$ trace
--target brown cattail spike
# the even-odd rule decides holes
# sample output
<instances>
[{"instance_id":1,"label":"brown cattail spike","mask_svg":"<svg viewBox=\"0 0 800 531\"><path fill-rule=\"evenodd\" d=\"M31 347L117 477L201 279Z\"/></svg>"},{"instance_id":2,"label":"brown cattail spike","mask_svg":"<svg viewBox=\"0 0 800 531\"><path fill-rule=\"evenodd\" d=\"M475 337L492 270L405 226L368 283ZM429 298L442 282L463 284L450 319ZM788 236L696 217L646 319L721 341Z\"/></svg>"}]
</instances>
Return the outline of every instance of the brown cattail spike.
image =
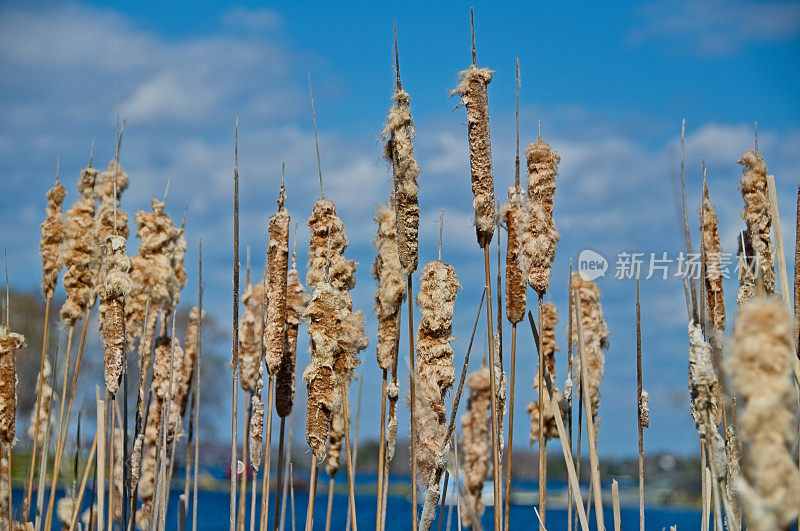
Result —
<instances>
[{"instance_id":1,"label":"brown cattail spike","mask_svg":"<svg viewBox=\"0 0 800 531\"><path fill-rule=\"evenodd\" d=\"M519 259L521 270L527 274L527 280L531 287L539 293L544 293L549 285L552 265L557 244L560 238L553 217L553 201L556 189L556 179L560 157L544 140L541 139L529 145L526 150L528 170L528 186L526 200L526 216L525 229L521 234Z\"/></svg>"},{"instance_id":2,"label":"brown cattail spike","mask_svg":"<svg viewBox=\"0 0 800 531\"><path fill-rule=\"evenodd\" d=\"M531 421L530 443L541 442L542 438L549 439L558 437L558 432L555 417L552 413L550 403L550 394L545 390L542 396L542 404L533 401L527 406ZM556 307L551 301L542 306L541 339L542 353L546 367L552 381L555 381L555 365L556 339L555 329L558 322L558 317ZM565 405L563 394L553 385L553 398L562 410ZM533 380L534 390L539 391L539 376L538 368ZM542 416L543 433L539 433L539 416Z\"/></svg>"},{"instance_id":3,"label":"brown cattail spike","mask_svg":"<svg viewBox=\"0 0 800 531\"><path fill-rule=\"evenodd\" d=\"M384 156L391 161L393 170L393 188L396 205L394 205L396 221L397 244L400 262L407 276L416 270L418 262L418 230L420 210L417 197L419 188L417 182L421 171L414 157L413 138L416 133L410 110L410 95L403 90L400 82L398 61L397 66L397 86L393 97L394 103L390 110L381 138L386 141Z\"/></svg>"},{"instance_id":4,"label":"brown cattail spike","mask_svg":"<svg viewBox=\"0 0 800 531\"><path fill-rule=\"evenodd\" d=\"M348 260L344 258L343 254L348 244L344 224L338 216L333 201L322 199L315 202L308 224L311 233L310 237L308 267L306 278L306 284L309 288L314 287L326 278L326 267L329 271L331 286L336 289L352 289L355 285L355 274L356 264L354 260Z\"/></svg>"},{"instance_id":5,"label":"brown cattail spike","mask_svg":"<svg viewBox=\"0 0 800 531\"><path fill-rule=\"evenodd\" d=\"M289 230L290 217L288 212L285 208L281 209L270 217L268 229L270 236L267 255L268 272L267 293L266 327L264 333L264 343L266 351L266 360L267 370L270 375L275 375L283 359L286 336L286 313ZM284 202L280 198L279 203Z\"/></svg>"},{"instance_id":6,"label":"brown cattail spike","mask_svg":"<svg viewBox=\"0 0 800 531\"><path fill-rule=\"evenodd\" d=\"M239 323L239 360L240 384L243 390L250 392L255 392L258 378L259 367L262 363L260 344L262 318L261 306L263 287L261 281L254 286L248 282L241 298L244 306L244 311Z\"/></svg>"},{"instance_id":7,"label":"brown cattail spike","mask_svg":"<svg viewBox=\"0 0 800 531\"><path fill-rule=\"evenodd\" d=\"M54 390L51 385L52 368L49 360L45 357L42 369L37 379L36 390L37 396L40 402L38 416L38 423L36 418L37 411L35 406L31 412L31 419L28 426L28 436L36 440L38 445L43 445L47 429L47 425L53 400ZM38 431L35 431L38 425Z\"/></svg>"},{"instance_id":8,"label":"brown cattail spike","mask_svg":"<svg viewBox=\"0 0 800 531\"><path fill-rule=\"evenodd\" d=\"M491 153L491 146L489 126L487 86L491 81L494 72L487 68L479 68L474 64L459 74L460 81L450 95L460 94L461 98L460 105L464 105L467 111L471 175L477 237L479 246L484 247L490 243L494 232L495 211L494 188Z\"/></svg>"},{"instance_id":9,"label":"brown cattail spike","mask_svg":"<svg viewBox=\"0 0 800 531\"><path fill-rule=\"evenodd\" d=\"M473 522L473 516L479 520L484 512L484 505L481 496L484 482L488 476L491 445L489 428L491 392L490 385L490 375L488 367L484 364L479 371L471 374L466 381L471 391L467 403L467 411L461 416L462 430L462 444L464 452L464 497L462 501L464 507L461 512L464 525L478 528L479 522Z\"/></svg>"},{"instance_id":10,"label":"brown cattail spike","mask_svg":"<svg viewBox=\"0 0 800 531\"><path fill-rule=\"evenodd\" d=\"M374 312L378 320L377 362L380 368L386 371L390 370L396 362L396 350L395 345L398 340L400 331L397 326L397 317L401 309L406 292L406 284L399 259L395 227L395 215L392 202L388 206L378 205L378 211L374 219L378 225L378 230L374 241L376 256L372 271L373 276L378 282L378 288L375 294L375 301Z\"/></svg>"},{"instance_id":11,"label":"brown cattail spike","mask_svg":"<svg viewBox=\"0 0 800 531\"><path fill-rule=\"evenodd\" d=\"M417 380L417 401L414 412L416 416L416 455L419 474L426 485L437 466L447 429L447 412L444 401L447 390L453 383L455 375L454 354L451 344L452 336L452 321L456 295L460 286L454 267L441 262L431 261L423 268L420 280L420 288L417 298L421 313L416 344L417 356L415 369Z\"/></svg>"},{"instance_id":12,"label":"brown cattail spike","mask_svg":"<svg viewBox=\"0 0 800 531\"><path fill-rule=\"evenodd\" d=\"M788 528L797 516L800 496L800 476L792 454L796 434L795 391L792 381L793 335L794 325L787 309L777 298L757 297L742 306L735 324L730 356L725 363L725 369L741 402L739 410L739 427L744 450L743 476L737 484L749 529L760 530Z\"/></svg>"},{"instance_id":13,"label":"brown cattail spike","mask_svg":"<svg viewBox=\"0 0 800 531\"><path fill-rule=\"evenodd\" d=\"M704 185L703 198L703 203L701 207L702 241L705 257L705 285L709 319L712 328L722 332L725 328L725 311L722 281L721 256L721 250L717 216L714 207L709 198L708 188Z\"/></svg>"},{"instance_id":14,"label":"brown cattail spike","mask_svg":"<svg viewBox=\"0 0 800 531\"><path fill-rule=\"evenodd\" d=\"M95 192L93 192L98 171L90 166L81 171L81 178L78 185L80 197L69 210L66 215L66 243L62 261L67 270L63 278L63 282L67 297L61 309L61 316L69 325L73 325L83 314L91 299L94 278L91 268L95 262L98 252L94 236Z\"/></svg>"},{"instance_id":15,"label":"brown cattail spike","mask_svg":"<svg viewBox=\"0 0 800 531\"><path fill-rule=\"evenodd\" d=\"M125 251L125 237L112 235L107 237L103 250L101 275L103 283L101 289L101 332L105 349L104 373L106 388L112 396L116 394L119 385L124 359L125 337L125 324L124 305L125 299L131 289L130 262Z\"/></svg>"},{"instance_id":16,"label":"brown cattail spike","mask_svg":"<svg viewBox=\"0 0 800 531\"><path fill-rule=\"evenodd\" d=\"M16 407L17 397L16 351L25 346L25 338L21 335L10 331L7 326L0 326L0 442L10 445L15 444L15 433Z\"/></svg>"},{"instance_id":17,"label":"brown cattail spike","mask_svg":"<svg viewBox=\"0 0 800 531\"><path fill-rule=\"evenodd\" d=\"M508 189L509 202L501 210L501 216L505 222L508 238L506 251L506 315L510 322L515 324L520 322L524 317L526 305L526 280L525 275L519 266L520 262L520 241L525 227L524 192L520 186L516 185Z\"/></svg>"},{"instance_id":18,"label":"brown cattail spike","mask_svg":"<svg viewBox=\"0 0 800 531\"><path fill-rule=\"evenodd\" d=\"M760 270L767 293L775 293L774 249L770 235L772 222L767 185L767 167L763 157L756 151L750 149L737 161L745 167L741 180L741 187L744 204L742 216L746 223L747 229L756 259L756 263Z\"/></svg>"},{"instance_id":19,"label":"brown cattail spike","mask_svg":"<svg viewBox=\"0 0 800 531\"><path fill-rule=\"evenodd\" d=\"M584 339L584 359L587 365L587 385L591 406L592 416L596 418L599 405L600 396L599 389L603 374L605 357L603 351L608 345L609 332L603 316L602 306L600 302L601 292L593 281L581 278L580 273L574 272L572 276L572 290L577 292L580 298L580 305L581 315L577 316L577 309L573 310L573 324L580 318ZM573 363L573 380L579 384L581 371L580 358L576 357ZM572 344L578 344L578 327L574 324L572 332Z\"/></svg>"},{"instance_id":20,"label":"brown cattail spike","mask_svg":"<svg viewBox=\"0 0 800 531\"><path fill-rule=\"evenodd\" d=\"M42 267L43 271L42 282L42 288L46 297L52 297L57 285L57 279L61 266L61 254L66 234L66 229L63 216L62 207L66 194L64 186L58 182L58 169L56 182L46 195L48 201L46 211L46 217L41 226L40 252L42 257Z\"/></svg>"},{"instance_id":21,"label":"brown cattail spike","mask_svg":"<svg viewBox=\"0 0 800 531\"><path fill-rule=\"evenodd\" d=\"M300 322L309 302L309 298L302 285L296 266L295 253L293 253L291 268L287 274L286 324L287 328L286 337L286 348L276 376L276 411L280 417L284 418L290 414L292 409L295 390L295 374L298 330Z\"/></svg>"}]
</instances>

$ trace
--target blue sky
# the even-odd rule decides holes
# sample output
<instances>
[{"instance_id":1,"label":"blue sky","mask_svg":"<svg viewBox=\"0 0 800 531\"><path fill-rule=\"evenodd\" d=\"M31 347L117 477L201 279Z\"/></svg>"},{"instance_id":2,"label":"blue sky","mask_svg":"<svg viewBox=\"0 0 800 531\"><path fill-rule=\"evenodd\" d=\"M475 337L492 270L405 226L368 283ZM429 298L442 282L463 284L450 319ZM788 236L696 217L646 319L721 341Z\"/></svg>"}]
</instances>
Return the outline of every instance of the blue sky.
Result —
<instances>
[{"instance_id":1,"label":"blue sky","mask_svg":"<svg viewBox=\"0 0 800 531\"><path fill-rule=\"evenodd\" d=\"M402 4L358 3L342 6L275 2L269 9L246 3L189 2L5 3L0 9L0 200L0 245L8 249L12 284L34 290L39 283L38 230L44 211L44 192L52 184L57 156L72 203L79 169L86 164L92 139L96 142L96 165L113 155L116 98L120 87L122 117L128 120L121 158L132 182L122 201L128 213L147 207L150 196L161 196L167 179L172 179L167 210L177 218L188 202L187 236L192 257L200 237L204 241L207 302L222 324L230 319L231 183L233 121L239 115L242 206L242 250L250 245L255 270L263 268L267 217L274 211L281 161L286 161L289 211L300 224L298 255L304 265L307 236L304 225L317 194L316 164L305 76L312 72L327 197L335 200L352 244L347 253L360 263L354 304L371 316L374 282L370 277L375 204L388 198L391 171L381 156L380 134L393 88L392 20L397 20L402 75L418 128L416 148L421 170L421 263L435 258L440 208L446 210L443 258L455 266L464 289L458 296L454 326L458 360L463 356L483 280L481 256L473 235L464 111L447 98L459 72L471 61L468 4L412 2ZM610 277L619 251L676 254L681 247L672 197L681 117L687 120L687 176L691 218L696 219L701 157L707 160L710 191L720 217L724 250L734 250L741 206L736 160L753 142L753 121L759 121L759 147L778 183L785 241L793 241L796 185L800 170L800 4L788 2L666 0L645 2L476 5L478 62L496 71L489 93L497 197L502 199L513 178L514 126L514 58L521 60L521 147L535 139L538 119L545 137L562 156L554 214L563 237L557 251L552 298L565 318L568 261L587 247L600 252L612 261L610 274L599 282L611 335L601 405L600 452L606 455L630 455L636 452L633 283ZM645 437L646 449L693 452L697 439L688 412L686 318L680 281L651 279L642 282L645 384L652 396L652 424ZM532 399L533 358L528 329L521 330L515 444L527 444L525 404ZM380 385L374 354L374 321L368 318L371 345L365 352L365 395L372 404ZM361 425L365 436L376 436L379 412L367 406ZM196 289L196 266L191 262L184 302L192 303ZM727 282L729 315L733 316L735 283ZM566 375L563 351L558 360L559 381ZM304 411L304 386L300 384L299 414ZM556 337L565 348L563 322ZM299 364L307 363L307 352L299 350Z\"/></svg>"}]
</instances>

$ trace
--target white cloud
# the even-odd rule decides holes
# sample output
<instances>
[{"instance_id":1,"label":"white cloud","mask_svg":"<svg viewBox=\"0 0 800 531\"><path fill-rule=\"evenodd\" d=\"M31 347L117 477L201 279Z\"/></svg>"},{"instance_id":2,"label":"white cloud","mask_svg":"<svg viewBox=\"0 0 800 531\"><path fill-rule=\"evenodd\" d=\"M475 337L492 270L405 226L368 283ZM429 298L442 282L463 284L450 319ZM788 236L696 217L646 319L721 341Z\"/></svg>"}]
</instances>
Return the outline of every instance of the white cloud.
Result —
<instances>
[{"instance_id":1,"label":"white cloud","mask_svg":"<svg viewBox=\"0 0 800 531\"><path fill-rule=\"evenodd\" d=\"M678 42L683 51L709 57L729 55L750 45L774 42L795 38L800 32L800 6L797 2L783 1L758 2L747 0L660 0L645 4L638 10L643 24L629 35L629 41L635 44L648 40L659 40L673 43Z\"/></svg>"}]
</instances>

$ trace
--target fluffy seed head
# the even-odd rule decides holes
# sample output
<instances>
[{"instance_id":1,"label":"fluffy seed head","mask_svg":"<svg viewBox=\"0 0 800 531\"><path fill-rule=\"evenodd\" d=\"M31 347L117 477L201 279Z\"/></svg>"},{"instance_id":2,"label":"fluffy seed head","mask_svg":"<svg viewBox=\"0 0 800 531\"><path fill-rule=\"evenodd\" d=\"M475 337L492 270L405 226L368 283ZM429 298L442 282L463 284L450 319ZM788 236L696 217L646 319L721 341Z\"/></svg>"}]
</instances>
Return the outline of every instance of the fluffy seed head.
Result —
<instances>
[{"instance_id":1,"label":"fluffy seed head","mask_svg":"<svg viewBox=\"0 0 800 531\"><path fill-rule=\"evenodd\" d=\"M42 267L43 271L42 282L42 288L46 297L51 297L56 289L58 275L61 268L60 257L66 234L66 229L62 211L62 207L66 194L64 186L57 182L46 194L47 199L46 216L41 226L40 252L42 257Z\"/></svg>"},{"instance_id":2,"label":"fluffy seed head","mask_svg":"<svg viewBox=\"0 0 800 531\"><path fill-rule=\"evenodd\" d=\"M465 491L463 499L462 520L464 525L476 527L477 522L472 521L472 514L479 518L483 515L484 505L481 496L484 481L488 478L489 464L489 455L491 450L490 431L490 413L491 393L489 368L484 365L480 370L469 375L467 382L470 390L470 394L467 402L467 411L461 416L462 432L462 442L464 458L464 484Z\"/></svg>"},{"instance_id":3,"label":"fluffy seed head","mask_svg":"<svg viewBox=\"0 0 800 531\"><path fill-rule=\"evenodd\" d=\"M406 294L406 284L403 276L398 253L398 243L396 237L394 212L391 203L387 206L379 205L377 214L374 218L378 225L377 235L374 241L376 255L372 271L373 276L378 282L378 288L375 293L375 301L374 312L378 322L377 337L377 359L379 367L384 370L390 370L394 364L396 354L395 345L399 336L399 331L397 325L397 317Z\"/></svg>"},{"instance_id":4,"label":"fluffy seed head","mask_svg":"<svg viewBox=\"0 0 800 531\"><path fill-rule=\"evenodd\" d=\"M742 218L746 223L748 232L767 293L775 293L774 250L770 234L772 223L767 182L767 169L766 164L762 156L751 148L738 161L745 168L740 182L744 204Z\"/></svg>"},{"instance_id":5,"label":"fluffy seed head","mask_svg":"<svg viewBox=\"0 0 800 531\"><path fill-rule=\"evenodd\" d=\"M520 241L525 227L524 194L522 188L518 186L511 186L508 191L509 202L502 209L500 215L505 223L507 230L506 277L506 315L510 322L519 323L524 317L526 302L526 276L520 268Z\"/></svg>"},{"instance_id":6,"label":"fluffy seed head","mask_svg":"<svg viewBox=\"0 0 800 531\"><path fill-rule=\"evenodd\" d=\"M600 290L592 280L584 280L576 271L571 278L571 289L578 292L581 306L581 315L577 316L577 308L573 309L573 323L577 323L577 318L581 319L584 343L584 356L586 361L587 377L587 386L592 408L592 416L596 417L599 406L600 396L599 390L603 374L605 357L603 351L607 348L609 333L604 317L600 300L601 296ZM580 356L576 356L573 365L573 379L576 383L578 389L580 389L581 373ZM577 324L574 324L572 334L572 341L574 345L578 345L578 331Z\"/></svg>"}]
</instances>

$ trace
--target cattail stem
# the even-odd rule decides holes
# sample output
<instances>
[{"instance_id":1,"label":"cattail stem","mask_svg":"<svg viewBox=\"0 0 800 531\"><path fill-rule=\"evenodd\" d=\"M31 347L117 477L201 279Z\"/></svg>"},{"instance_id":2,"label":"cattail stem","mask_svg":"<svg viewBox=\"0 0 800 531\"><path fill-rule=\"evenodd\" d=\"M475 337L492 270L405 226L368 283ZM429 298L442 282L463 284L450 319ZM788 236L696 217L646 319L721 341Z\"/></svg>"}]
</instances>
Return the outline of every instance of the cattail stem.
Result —
<instances>
[{"instance_id":1,"label":"cattail stem","mask_svg":"<svg viewBox=\"0 0 800 531\"><path fill-rule=\"evenodd\" d=\"M245 508L247 489L248 476L247 471L248 455L248 447L250 436L250 419L252 411L251 398L250 400L251 393L246 393L245 398L248 405L245 412L244 434L242 456L241 460L244 465L244 473L240 482L240 493L238 503L238 531L244 531L245 527Z\"/></svg>"},{"instance_id":2,"label":"cattail stem","mask_svg":"<svg viewBox=\"0 0 800 531\"><path fill-rule=\"evenodd\" d=\"M198 249L198 297L199 319L197 338L197 356L194 368L193 384L195 388L194 393L196 399L194 402L194 424L195 428L194 439L194 462L193 494L192 512L193 510L192 525L192 530L197 531L198 476L199 456L199 416L201 383L200 382L200 369L202 346L203 294L202 261L202 241L200 239Z\"/></svg>"},{"instance_id":3,"label":"cattail stem","mask_svg":"<svg viewBox=\"0 0 800 531\"><path fill-rule=\"evenodd\" d=\"M88 479L90 469L95 456L96 451L98 447L98 433L102 433L98 429L95 434L86 465L84 471L81 482L75 501L74 507L70 521L69 529L75 529L75 527L80 510L82 499ZM93 512L93 504L90 504L90 512Z\"/></svg>"},{"instance_id":4,"label":"cattail stem","mask_svg":"<svg viewBox=\"0 0 800 531\"><path fill-rule=\"evenodd\" d=\"M353 525L353 531L357 531L357 523L355 505L354 483L355 481L353 455L351 448L350 435L350 412L348 395L343 381L341 385L341 390L343 401L345 429L345 447L347 463L349 498L350 511Z\"/></svg>"},{"instance_id":5,"label":"cattail stem","mask_svg":"<svg viewBox=\"0 0 800 531\"><path fill-rule=\"evenodd\" d=\"M601 484L598 455L596 446L597 442L594 421L592 414L588 386L583 384L588 382L586 362L584 354L584 345L582 319L578 319L577 323L578 339L578 348L580 359L582 384L581 387L586 417L587 438L589 443L591 476L594 494L596 518L598 530L602 531L605 529L604 525ZM574 304L577 315L582 315L581 308L580 298L577 292L573 292Z\"/></svg>"},{"instance_id":6,"label":"cattail stem","mask_svg":"<svg viewBox=\"0 0 800 531\"><path fill-rule=\"evenodd\" d=\"M335 485L335 475L332 475L329 479L327 501L326 517L325 526L325 531L330 531L334 491Z\"/></svg>"},{"instance_id":7,"label":"cattail stem","mask_svg":"<svg viewBox=\"0 0 800 531\"><path fill-rule=\"evenodd\" d=\"M353 462L352 468L355 473L356 467L357 469L359 435L362 395L364 376L364 366L362 365L358 388L357 401L356 422L354 436L354 442L352 454ZM345 531L350 531L351 520L348 514L347 523L346 521Z\"/></svg>"},{"instance_id":8,"label":"cattail stem","mask_svg":"<svg viewBox=\"0 0 800 531\"><path fill-rule=\"evenodd\" d=\"M267 527L267 515L269 499L270 470L271 462L271 434L274 398L275 376L270 374L268 382L268 398L266 418L264 460L264 470L262 480L262 495L260 517L260 531L266 531Z\"/></svg>"},{"instance_id":9,"label":"cattail stem","mask_svg":"<svg viewBox=\"0 0 800 531\"><path fill-rule=\"evenodd\" d=\"M110 531L114 528L112 527L114 508L113 500L114 490L113 486L114 480L115 446L114 442L115 434L115 398L112 396L108 402L107 400L105 406L110 410L109 431L110 435L106 437L109 442L109 478L108 501L108 514L107 527ZM97 517L102 519L102 513Z\"/></svg>"},{"instance_id":10,"label":"cattail stem","mask_svg":"<svg viewBox=\"0 0 800 531\"><path fill-rule=\"evenodd\" d=\"M499 415L497 400L497 386L495 374L495 368L496 362L494 352L495 347L493 339L493 325L491 287L491 278L489 252L489 243L483 246L484 257L485 280L487 303L486 309L487 315L487 328L489 340L489 355L491 362L490 377L491 399L491 420L493 469L493 479L494 495L493 500L494 508L494 525L497 530L502 529L502 511L498 508L502 507L501 479L502 473L500 464Z\"/></svg>"},{"instance_id":11,"label":"cattail stem","mask_svg":"<svg viewBox=\"0 0 800 531\"><path fill-rule=\"evenodd\" d=\"M277 531L280 515L281 507L278 501L278 494L282 492L283 486L283 478L285 462L285 450L284 446L285 442L285 417L280 417L279 436L279 444L276 477L276 491L273 524L273 531Z\"/></svg>"},{"instance_id":12,"label":"cattail stem","mask_svg":"<svg viewBox=\"0 0 800 531\"><path fill-rule=\"evenodd\" d=\"M388 371L384 369L382 372L380 429L379 440L378 473L377 489L376 526L376 530L380 529L383 481L385 458L385 452L386 438L385 434L386 424L386 398Z\"/></svg>"},{"instance_id":13,"label":"cattail stem","mask_svg":"<svg viewBox=\"0 0 800 531\"><path fill-rule=\"evenodd\" d=\"M513 450L514 413L515 373L516 344L517 328L517 323L512 323L512 338L510 368L510 385L509 389L510 393L508 442L507 449L506 490L505 488L505 531L509 531L510 521L510 501L512 460Z\"/></svg>"},{"instance_id":14,"label":"cattail stem","mask_svg":"<svg viewBox=\"0 0 800 531\"><path fill-rule=\"evenodd\" d=\"M545 531L546 505L546 437L544 431L544 414L540 413L538 420L539 437L538 454L538 479L539 513L540 531ZM540 334L538 340L538 395L539 405L543 404L544 391L543 374L547 369L544 358L542 342L542 334ZM540 291L538 298L538 321L542 327L543 303L543 293Z\"/></svg>"},{"instance_id":15,"label":"cattail stem","mask_svg":"<svg viewBox=\"0 0 800 531\"><path fill-rule=\"evenodd\" d=\"M104 521L103 517L104 513L105 495L105 477L107 430L107 419L108 411L107 407L108 399L108 393L106 392L105 400L99 400L99 391L97 391L98 396L97 405L97 417L96 438L99 449L97 453L96 475L99 488L97 502L97 527L98 531L102 531L104 526Z\"/></svg>"},{"instance_id":16,"label":"cattail stem","mask_svg":"<svg viewBox=\"0 0 800 531\"><path fill-rule=\"evenodd\" d=\"M48 293L46 297L45 308L45 314L43 326L43 333L41 357L39 372L38 387L39 391L37 394L33 445L29 469L29 473L23 505L22 517L23 521L28 521L31 502L31 498L38 443L41 403L42 402L41 391L43 387L43 372L46 353L49 324L49 313L52 297L52 293Z\"/></svg>"},{"instance_id":17,"label":"cattail stem","mask_svg":"<svg viewBox=\"0 0 800 531\"><path fill-rule=\"evenodd\" d=\"M415 406L416 402L416 387L414 373L416 367L415 362L415 351L413 325L414 320L413 309L413 288L412 277L409 273L407 276L407 291L408 313L409 352L410 368L412 374L409 380L410 406L410 421L411 425L410 438L411 472L412 475L411 480L412 491L411 495L412 503L412 529L416 529L417 525L417 471L415 434L416 434Z\"/></svg>"},{"instance_id":18,"label":"cattail stem","mask_svg":"<svg viewBox=\"0 0 800 531\"><path fill-rule=\"evenodd\" d=\"M239 237L239 210L238 153L238 116L235 125L234 195L233 246L233 313L232 318L233 326L231 367L232 371L232 406L231 425L230 490L229 527L230 531L236 531L236 496L237 442L238 371L239 306L239 272L240 268Z\"/></svg>"},{"instance_id":19,"label":"cattail stem","mask_svg":"<svg viewBox=\"0 0 800 531\"><path fill-rule=\"evenodd\" d=\"M639 278L637 273L636 286L636 304L635 308L636 318L636 343L637 365L637 405L638 449L638 475L639 497L639 525L640 531L644 531L644 468L643 445L642 399L643 383L642 356L641 331L641 309L639 295Z\"/></svg>"},{"instance_id":20,"label":"cattail stem","mask_svg":"<svg viewBox=\"0 0 800 531\"><path fill-rule=\"evenodd\" d=\"M313 520L317 486L318 466L316 457L312 454L312 459L310 476L309 495L309 500L307 506L307 512L305 526L305 531L313 531Z\"/></svg>"},{"instance_id":21,"label":"cattail stem","mask_svg":"<svg viewBox=\"0 0 800 531\"><path fill-rule=\"evenodd\" d=\"M614 527L615 531L620 531L621 527L620 510L619 489L617 480L613 478L612 483L612 501L613 507ZM722 531L722 528L719 529Z\"/></svg>"},{"instance_id":22,"label":"cattail stem","mask_svg":"<svg viewBox=\"0 0 800 531\"><path fill-rule=\"evenodd\" d=\"M11 446L10 442L5 444L7 455L7 476L6 480L8 485L8 497L7 502L8 506L7 519L7 529L9 530L13 529L13 507L12 490L13 492L11 477ZM9 355L14 355L13 353Z\"/></svg>"}]
</instances>

